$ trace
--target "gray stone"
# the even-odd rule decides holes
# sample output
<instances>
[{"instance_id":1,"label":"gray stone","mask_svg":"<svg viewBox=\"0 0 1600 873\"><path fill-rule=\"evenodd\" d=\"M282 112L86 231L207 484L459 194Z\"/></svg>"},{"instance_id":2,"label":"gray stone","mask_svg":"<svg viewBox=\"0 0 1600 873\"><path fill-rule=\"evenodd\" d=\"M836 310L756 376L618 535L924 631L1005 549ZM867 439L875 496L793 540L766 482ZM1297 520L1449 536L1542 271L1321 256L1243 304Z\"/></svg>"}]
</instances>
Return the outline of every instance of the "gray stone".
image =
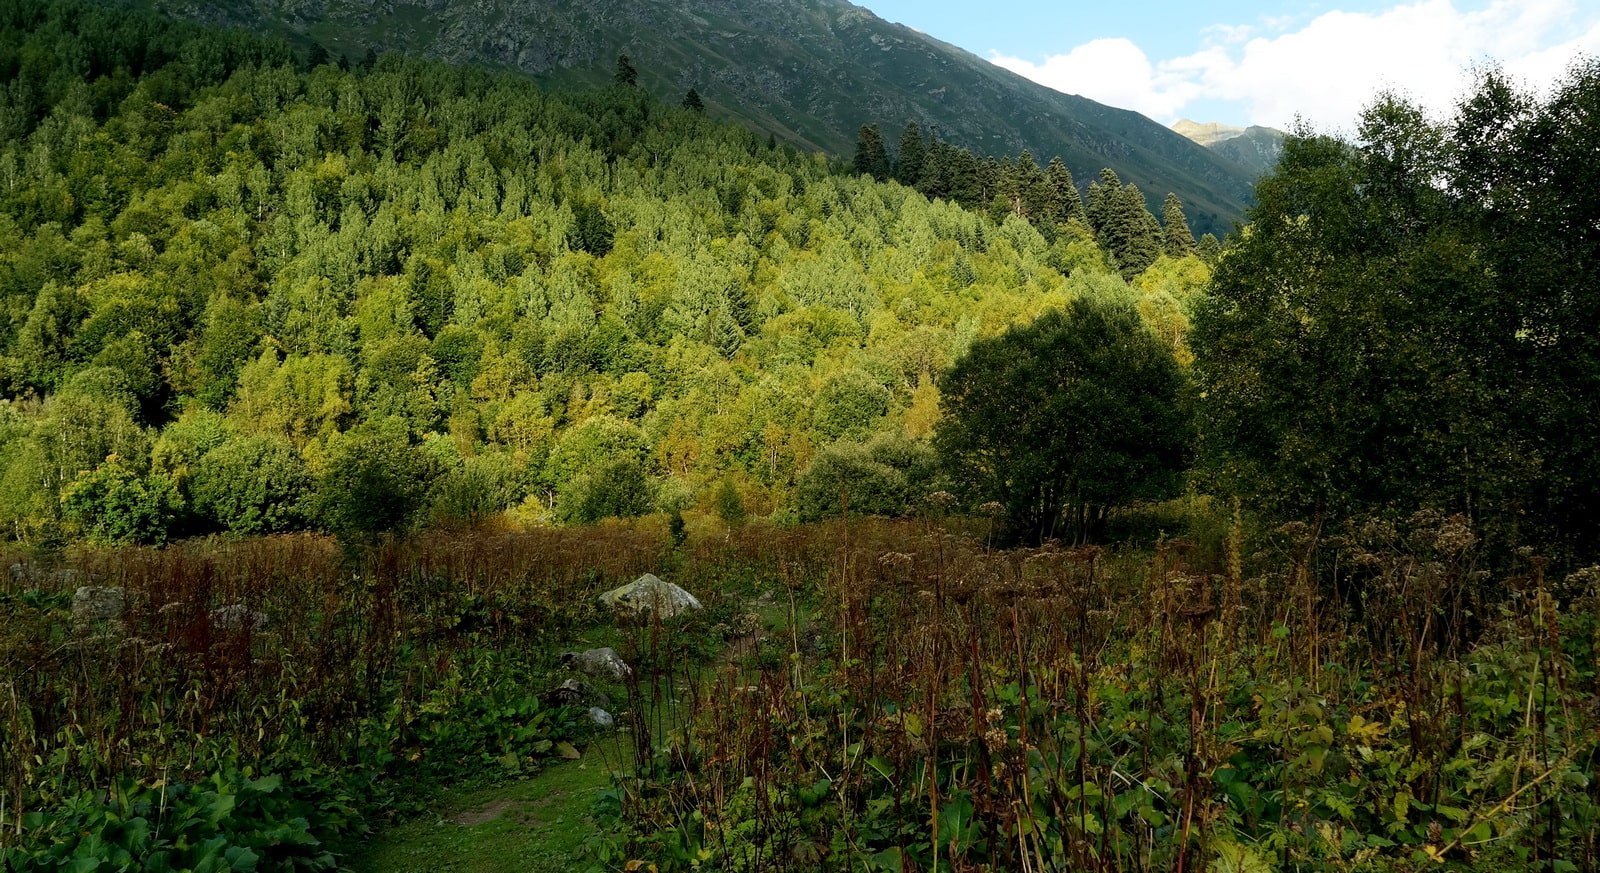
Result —
<instances>
[{"instance_id":1,"label":"gray stone","mask_svg":"<svg viewBox=\"0 0 1600 873\"><path fill-rule=\"evenodd\" d=\"M72 611L75 623L117 620L123 613L126 603L126 597L123 587L112 587L85 586L75 589Z\"/></svg>"},{"instance_id":2,"label":"gray stone","mask_svg":"<svg viewBox=\"0 0 1600 873\"><path fill-rule=\"evenodd\" d=\"M610 706L610 698L589 683L574 679L567 679L551 692L550 696L557 704L579 706L591 705L601 707Z\"/></svg>"},{"instance_id":3,"label":"gray stone","mask_svg":"<svg viewBox=\"0 0 1600 873\"><path fill-rule=\"evenodd\" d=\"M229 604L212 610L209 614L214 627L220 630L233 631L247 628L254 633L266 628L270 622L269 617L263 612L252 610L242 604Z\"/></svg>"},{"instance_id":4,"label":"gray stone","mask_svg":"<svg viewBox=\"0 0 1600 873\"><path fill-rule=\"evenodd\" d=\"M560 655L561 664L589 676L617 681L624 679L632 673L631 667L611 648L605 647L586 650L582 652L567 652Z\"/></svg>"},{"instance_id":5,"label":"gray stone","mask_svg":"<svg viewBox=\"0 0 1600 873\"><path fill-rule=\"evenodd\" d=\"M64 587L79 583L84 577L79 571L69 568L50 570L26 563L16 563L9 566L10 577L15 581L33 585L50 584Z\"/></svg>"},{"instance_id":6,"label":"gray stone","mask_svg":"<svg viewBox=\"0 0 1600 873\"><path fill-rule=\"evenodd\" d=\"M615 719L610 713L597 706L589 708L589 715L594 724L605 729L610 729L615 727Z\"/></svg>"},{"instance_id":7,"label":"gray stone","mask_svg":"<svg viewBox=\"0 0 1600 873\"><path fill-rule=\"evenodd\" d=\"M645 574L633 582L598 595L602 602L615 608L624 608L639 612L650 611L661 618L670 618L689 611L699 610L703 607L696 597L681 587L664 581L652 574Z\"/></svg>"}]
</instances>

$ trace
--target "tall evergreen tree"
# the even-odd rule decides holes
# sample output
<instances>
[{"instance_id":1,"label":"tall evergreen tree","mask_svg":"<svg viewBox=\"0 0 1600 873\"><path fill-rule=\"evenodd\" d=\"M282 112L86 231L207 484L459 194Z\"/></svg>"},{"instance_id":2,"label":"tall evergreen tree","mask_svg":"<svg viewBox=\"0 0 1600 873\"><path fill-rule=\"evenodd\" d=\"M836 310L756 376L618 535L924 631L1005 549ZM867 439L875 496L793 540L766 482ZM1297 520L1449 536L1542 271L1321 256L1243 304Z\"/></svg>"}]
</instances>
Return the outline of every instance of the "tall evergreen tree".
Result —
<instances>
[{"instance_id":1,"label":"tall evergreen tree","mask_svg":"<svg viewBox=\"0 0 1600 873\"><path fill-rule=\"evenodd\" d=\"M627 53L618 54L614 75L614 82L618 85L631 88L637 86L637 71Z\"/></svg>"},{"instance_id":2,"label":"tall evergreen tree","mask_svg":"<svg viewBox=\"0 0 1600 873\"><path fill-rule=\"evenodd\" d=\"M1059 156L1052 158L1045 171L1047 192L1046 217L1048 221L1058 224L1066 223L1073 220L1086 221L1082 200L1071 173Z\"/></svg>"},{"instance_id":3,"label":"tall evergreen tree","mask_svg":"<svg viewBox=\"0 0 1600 873\"><path fill-rule=\"evenodd\" d=\"M1162 251L1161 226L1149 211L1143 195L1135 185L1124 185L1112 169L1104 168L1099 181L1091 184L1087 214L1100 246L1111 256L1125 280L1131 280L1155 261Z\"/></svg>"},{"instance_id":4,"label":"tall evergreen tree","mask_svg":"<svg viewBox=\"0 0 1600 873\"><path fill-rule=\"evenodd\" d=\"M875 124L863 126L859 131L856 151L853 162L853 166L856 173L869 176L879 180L887 180L891 175L891 166L886 147L879 127Z\"/></svg>"},{"instance_id":5,"label":"tall evergreen tree","mask_svg":"<svg viewBox=\"0 0 1600 873\"><path fill-rule=\"evenodd\" d=\"M1048 180L1029 150L1023 150L1014 167L1015 209L1018 213L1037 223L1047 223L1051 200Z\"/></svg>"},{"instance_id":6,"label":"tall evergreen tree","mask_svg":"<svg viewBox=\"0 0 1600 873\"><path fill-rule=\"evenodd\" d=\"M920 180L927 157L927 149L923 141L920 125L914 121L909 121L901 134L898 150L898 158L895 165L894 178L905 185L916 186Z\"/></svg>"},{"instance_id":7,"label":"tall evergreen tree","mask_svg":"<svg viewBox=\"0 0 1600 873\"><path fill-rule=\"evenodd\" d=\"M930 129L921 170L915 182L915 186L919 192L930 198L950 198L950 175L951 147L937 139L937 131Z\"/></svg>"},{"instance_id":8,"label":"tall evergreen tree","mask_svg":"<svg viewBox=\"0 0 1600 873\"><path fill-rule=\"evenodd\" d=\"M1166 254L1175 258L1181 258L1196 253L1196 242L1188 225L1179 200L1175 194L1169 192L1163 204L1162 216L1164 245Z\"/></svg>"},{"instance_id":9,"label":"tall evergreen tree","mask_svg":"<svg viewBox=\"0 0 1600 873\"><path fill-rule=\"evenodd\" d=\"M971 152L963 148L952 147L948 155L947 173L948 199L972 209L985 201L985 187L983 183L983 168Z\"/></svg>"},{"instance_id":10,"label":"tall evergreen tree","mask_svg":"<svg viewBox=\"0 0 1600 873\"><path fill-rule=\"evenodd\" d=\"M701 113L705 112L705 105L697 90L691 87L683 99L681 104L684 108Z\"/></svg>"}]
</instances>

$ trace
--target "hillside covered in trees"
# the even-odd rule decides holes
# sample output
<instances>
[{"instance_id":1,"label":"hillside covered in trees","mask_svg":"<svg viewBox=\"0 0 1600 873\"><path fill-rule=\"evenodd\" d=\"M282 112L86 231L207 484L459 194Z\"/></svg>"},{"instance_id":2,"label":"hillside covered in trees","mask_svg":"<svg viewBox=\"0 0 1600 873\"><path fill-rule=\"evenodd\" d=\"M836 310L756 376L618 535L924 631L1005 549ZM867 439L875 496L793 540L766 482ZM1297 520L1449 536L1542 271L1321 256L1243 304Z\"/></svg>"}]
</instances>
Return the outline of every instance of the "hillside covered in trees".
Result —
<instances>
[{"instance_id":1,"label":"hillside covered in trees","mask_svg":"<svg viewBox=\"0 0 1600 873\"><path fill-rule=\"evenodd\" d=\"M712 116L731 118L803 150L847 155L859 125L876 121L901 125L908 119L938 129L942 137L980 154L1059 155L1080 178L1109 166L1152 196L1153 209L1168 190L1185 200L1197 230L1224 234L1240 216L1260 170L1196 145L1147 117L1045 87L907 26L888 22L848 0L735 0L690 4L652 0L489 0L477 3L400 3L349 0L309 3L274 0L139 0L122 4L154 8L178 17L239 26L357 61L374 49L522 73L557 91L600 86L610 81L612 59L624 52L636 61L640 87L663 101L675 102L693 87L704 99Z\"/></svg>"},{"instance_id":2,"label":"hillside covered in trees","mask_svg":"<svg viewBox=\"0 0 1600 873\"><path fill-rule=\"evenodd\" d=\"M355 536L507 511L524 522L583 521L692 507L802 519L839 511L831 476L869 483L873 510L894 514L935 485L929 436L941 414L936 378L973 343L1082 296L1135 303L1171 353L1185 360L1186 301L1209 277L1174 199L1163 232L1136 189L1107 171L1084 202L1061 163L979 162L934 140L924 153L969 162L958 193L940 173L892 184L908 154L850 169L684 107L663 105L627 83L558 97L516 76L386 55L350 70L296 56L286 45L82 4L14 3L0 23L0 74L9 82L0 116L0 519L10 537L156 543L205 532L267 533L312 527Z\"/></svg>"}]
</instances>

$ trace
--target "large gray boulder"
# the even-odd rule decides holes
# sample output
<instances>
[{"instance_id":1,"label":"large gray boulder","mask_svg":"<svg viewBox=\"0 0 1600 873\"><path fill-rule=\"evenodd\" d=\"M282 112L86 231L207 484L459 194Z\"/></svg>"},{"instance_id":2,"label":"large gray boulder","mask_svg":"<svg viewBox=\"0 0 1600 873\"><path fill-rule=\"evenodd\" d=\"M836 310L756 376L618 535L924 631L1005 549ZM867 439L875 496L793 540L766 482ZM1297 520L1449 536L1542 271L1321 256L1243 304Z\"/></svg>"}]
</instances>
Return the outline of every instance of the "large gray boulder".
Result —
<instances>
[{"instance_id":1,"label":"large gray boulder","mask_svg":"<svg viewBox=\"0 0 1600 873\"><path fill-rule=\"evenodd\" d=\"M83 624L120 619L126 605L126 595L123 588L112 586L82 586L75 590L72 609L74 623Z\"/></svg>"},{"instance_id":2,"label":"large gray boulder","mask_svg":"<svg viewBox=\"0 0 1600 873\"><path fill-rule=\"evenodd\" d=\"M639 612L649 611L662 618L670 618L689 611L699 610L703 607L696 597L681 587L664 581L652 574L645 574L633 582L598 595L601 601L611 607Z\"/></svg>"},{"instance_id":3,"label":"large gray boulder","mask_svg":"<svg viewBox=\"0 0 1600 873\"><path fill-rule=\"evenodd\" d=\"M559 657L562 665L592 677L619 681L629 676L632 672L631 668L610 646L577 652L564 652Z\"/></svg>"}]
</instances>

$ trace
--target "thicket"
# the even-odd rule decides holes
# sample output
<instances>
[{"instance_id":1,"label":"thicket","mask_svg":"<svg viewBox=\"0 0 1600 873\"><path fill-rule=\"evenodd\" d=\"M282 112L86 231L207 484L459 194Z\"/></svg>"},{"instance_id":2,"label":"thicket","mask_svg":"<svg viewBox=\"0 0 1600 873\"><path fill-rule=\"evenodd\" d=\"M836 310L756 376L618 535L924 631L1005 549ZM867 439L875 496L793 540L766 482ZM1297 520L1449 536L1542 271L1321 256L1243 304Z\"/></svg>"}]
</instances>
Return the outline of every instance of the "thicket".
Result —
<instances>
[{"instance_id":1,"label":"thicket","mask_svg":"<svg viewBox=\"0 0 1600 873\"><path fill-rule=\"evenodd\" d=\"M711 653L715 625L729 618L751 579L787 573L800 580L824 573L830 551L825 535L767 531L673 552L661 524L630 527L430 533L364 550L357 558L330 537L302 534L231 541L197 540L161 548L75 546L61 556L71 571L23 560L0 579L0 826L0 855L8 870L332 870L376 828L422 808L442 784L468 779L509 778L540 768L595 732L587 711L550 694L562 679L558 651L615 621L597 607L593 594L671 565L674 578L700 593L706 610L676 624L670 659L680 670ZM85 584L107 592L119 609L98 613L75 608L74 591Z\"/></svg>"},{"instance_id":2,"label":"thicket","mask_svg":"<svg viewBox=\"0 0 1600 873\"><path fill-rule=\"evenodd\" d=\"M833 531L834 560L820 584L795 579L785 587L794 624L770 623L758 641L711 675L663 664L654 682L709 686L682 727L641 750L637 771L617 782L625 834L595 848L602 859L667 870L1209 871L1216 873L1292 871L1593 870L1600 864L1600 787L1593 778L1600 748L1600 626L1596 570L1548 579L1538 559L1486 584L1484 546L1464 519L1425 512L1397 521L1350 524L1331 536L1300 523L1252 536L1239 521L1216 528L1221 513L1198 503L1190 508L1220 536L1161 541L1152 553L1058 546L997 552L937 525ZM1342 599L1317 568L1328 563L1360 581L1360 598ZM1471 617L1482 635L1460 633Z\"/></svg>"},{"instance_id":3,"label":"thicket","mask_svg":"<svg viewBox=\"0 0 1600 873\"><path fill-rule=\"evenodd\" d=\"M885 453L869 446L928 437L940 418L937 376L973 342L1084 296L1134 301L1174 348L1182 348L1186 301L1209 273L1196 257L1162 258L1127 285L1076 208L1037 205L1043 194L1077 203L1077 189L1025 160L986 180L1000 187L977 210L849 173L820 155L800 155L684 107L660 105L625 83L586 94L548 95L520 78L385 55L348 69L296 58L282 46L83 5L10 3L0 21L0 77L8 82L0 131L0 520L17 540L158 543L211 532L332 531L348 539L507 512L522 521L590 521L607 516L712 508L729 487L749 514L794 518L824 511L801 487L848 468L832 461L866 450L887 480L871 512L901 513L922 483L916 448Z\"/></svg>"}]
</instances>

